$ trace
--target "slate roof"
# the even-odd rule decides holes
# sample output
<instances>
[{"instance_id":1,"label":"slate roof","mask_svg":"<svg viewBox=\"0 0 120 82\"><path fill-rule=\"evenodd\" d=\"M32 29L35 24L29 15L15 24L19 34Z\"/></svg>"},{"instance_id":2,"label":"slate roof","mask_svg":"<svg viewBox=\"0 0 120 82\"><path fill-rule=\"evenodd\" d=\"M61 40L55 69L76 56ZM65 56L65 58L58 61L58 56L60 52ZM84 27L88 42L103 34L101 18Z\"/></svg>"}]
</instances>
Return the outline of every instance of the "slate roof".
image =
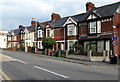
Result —
<instances>
[{"instance_id":1,"label":"slate roof","mask_svg":"<svg viewBox=\"0 0 120 82\"><path fill-rule=\"evenodd\" d=\"M106 17L113 16L115 13L117 9L120 5L120 2L116 2L118 3L115 3L103 6L99 7L98 7L92 10L92 12L93 12L98 15L102 17Z\"/></svg>"},{"instance_id":2,"label":"slate roof","mask_svg":"<svg viewBox=\"0 0 120 82\"><path fill-rule=\"evenodd\" d=\"M25 27L27 28L29 32L34 32L36 27L37 26L27 26L29 27Z\"/></svg>"},{"instance_id":3,"label":"slate roof","mask_svg":"<svg viewBox=\"0 0 120 82\"><path fill-rule=\"evenodd\" d=\"M82 37L78 40L82 41L81 40L83 41L90 40L102 40L111 39L113 35L114 34L105 34L107 35L103 35L91 37L92 36L88 37L90 36Z\"/></svg>"},{"instance_id":4,"label":"slate roof","mask_svg":"<svg viewBox=\"0 0 120 82\"><path fill-rule=\"evenodd\" d=\"M19 35L21 31L21 29L15 29L8 32L8 34L9 36L13 34L11 33L14 33L14 35Z\"/></svg>"},{"instance_id":5,"label":"slate roof","mask_svg":"<svg viewBox=\"0 0 120 82\"><path fill-rule=\"evenodd\" d=\"M83 13L76 15L70 16L58 19L54 21L49 21L43 22L38 24L38 26L42 27L44 29L47 24L48 24L52 27L55 28L59 27L63 27L63 26L68 19L70 17L76 22L78 23L79 22L86 21L88 16L92 13L96 14L97 16L101 18L105 17L109 17L114 15L117 9L120 5L120 2L116 2L118 3L115 3L103 6L99 7L96 8L92 10L85 13ZM34 32L35 30L35 26L28 26L28 30L31 32ZM22 29L16 29L12 31L14 31L16 35L20 33L20 30L24 30L24 28Z\"/></svg>"},{"instance_id":6,"label":"slate roof","mask_svg":"<svg viewBox=\"0 0 120 82\"><path fill-rule=\"evenodd\" d=\"M57 19L56 21L51 22L51 26L54 27L63 27L63 24L67 21L68 17L64 17L66 18Z\"/></svg>"},{"instance_id":7,"label":"slate roof","mask_svg":"<svg viewBox=\"0 0 120 82\"><path fill-rule=\"evenodd\" d=\"M103 6L99 7L96 8L88 12L76 15L66 17L59 19L58 19L55 21L51 22L52 27L63 27L64 23L66 22L69 17L71 17L75 22L79 22L86 21L87 17L91 14L89 13L93 13L102 18L105 17L113 16L115 13L117 9L120 5L120 2L116 2L118 3L115 3Z\"/></svg>"}]
</instances>

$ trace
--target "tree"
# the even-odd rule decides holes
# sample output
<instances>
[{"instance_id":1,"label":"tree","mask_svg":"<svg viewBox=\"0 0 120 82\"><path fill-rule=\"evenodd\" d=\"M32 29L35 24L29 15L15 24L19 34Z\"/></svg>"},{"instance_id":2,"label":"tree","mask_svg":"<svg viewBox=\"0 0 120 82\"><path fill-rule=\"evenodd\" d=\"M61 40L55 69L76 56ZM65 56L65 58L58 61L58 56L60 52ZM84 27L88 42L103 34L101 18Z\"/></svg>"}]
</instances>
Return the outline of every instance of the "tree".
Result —
<instances>
[{"instance_id":1,"label":"tree","mask_svg":"<svg viewBox=\"0 0 120 82\"><path fill-rule=\"evenodd\" d=\"M22 51L24 50L24 47L22 43L20 43L19 50Z\"/></svg>"},{"instance_id":2,"label":"tree","mask_svg":"<svg viewBox=\"0 0 120 82\"><path fill-rule=\"evenodd\" d=\"M53 45L57 44L56 43L56 39L55 41L54 39L50 37L51 38L45 38L42 40L42 44L45 49L53 49Z\"/></svg>"}]
</instances>

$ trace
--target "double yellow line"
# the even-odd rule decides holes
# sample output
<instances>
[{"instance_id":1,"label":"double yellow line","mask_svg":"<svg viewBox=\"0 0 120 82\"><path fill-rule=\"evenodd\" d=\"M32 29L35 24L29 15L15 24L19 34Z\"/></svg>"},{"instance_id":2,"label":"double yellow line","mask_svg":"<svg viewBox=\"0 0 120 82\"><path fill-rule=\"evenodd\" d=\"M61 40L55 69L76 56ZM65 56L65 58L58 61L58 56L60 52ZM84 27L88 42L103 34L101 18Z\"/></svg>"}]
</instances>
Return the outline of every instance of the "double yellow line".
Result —
<instances>
[{"instance_id":1,"label":"double yellow line","mask_svg":"<svg viewBox=\"0 0 120 82\"><path fill-rule=\"evenodd\" d=\"M10 81L11 80L1 69L0 72L2 76L5 80L8 80L11 82L13 81Z\"/></svg>"}]
</instances>

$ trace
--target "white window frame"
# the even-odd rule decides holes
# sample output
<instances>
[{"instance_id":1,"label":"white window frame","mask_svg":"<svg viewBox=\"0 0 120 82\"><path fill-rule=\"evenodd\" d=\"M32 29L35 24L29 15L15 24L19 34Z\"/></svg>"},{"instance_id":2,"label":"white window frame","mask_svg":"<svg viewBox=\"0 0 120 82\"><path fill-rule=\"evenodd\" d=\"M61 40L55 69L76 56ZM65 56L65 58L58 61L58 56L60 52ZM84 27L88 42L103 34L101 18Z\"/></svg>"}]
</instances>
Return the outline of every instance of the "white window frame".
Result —
<instances>
[{"instance_id":1,"label":"white window frame","mask_svg":"<svg viewBox=\"0 0 120 82\"><path fill-rule=\"evenodd\" d=\"M76 26L72 24L73 25L67 25L68 29L68 36L76 35ZM72 26L72 34L70 34L70 30Z\"/></svg>"},{"instance_id":2,"label":"white window frame","mask_svg":"<svg viewBox=\"0 0 120 82\"><path fill-rule=\"evenodd\" d=\"M101 21L97 21L97 33L101 33Z\"/></svg>"},{"instance_id":3,"label":"white window frame","mask_svg":"<svg viewBox=\"0 0 120 82\"><path fill-rule=\"evenodd\" d=\"M43 36L43 31L42 30L38 30L38 38L42 38Z\"/></svg>"},{"instance_id":4,"label":"white window frame","mask_svg":"<svg viewBox=\"0 0 120 82\"><path fill-rule=\"evenodd\" d=\"M96 24L93 28L91 24L93 23L97 24L96 21L91 22L89 23L90 29L90 34L95 33L96 33L96 28L97 30ZM93 33L91 29L95 29L95 31Z\"/></svg>"},{"instance_id":5,"label":"white window frame","mask_svg":"<svg viewBox=\"0 0 120 82\"><path fill-rule=\"evenodd\" d=\"M43 41L38 41L38 47L39 49L43 49L42 42Z\"/></svg>"},{"instance_id":6,"label":"white window frame","mask_svg":"<svg viewBox=\"0 0 120 82\"><path fill-rule=\"evenodd\" d=\"M51 31L52 30L48 29L46 31L46 37L48 37L48 30L49 32L49 37L51 37Z\"/></svg>"}]
</instances>

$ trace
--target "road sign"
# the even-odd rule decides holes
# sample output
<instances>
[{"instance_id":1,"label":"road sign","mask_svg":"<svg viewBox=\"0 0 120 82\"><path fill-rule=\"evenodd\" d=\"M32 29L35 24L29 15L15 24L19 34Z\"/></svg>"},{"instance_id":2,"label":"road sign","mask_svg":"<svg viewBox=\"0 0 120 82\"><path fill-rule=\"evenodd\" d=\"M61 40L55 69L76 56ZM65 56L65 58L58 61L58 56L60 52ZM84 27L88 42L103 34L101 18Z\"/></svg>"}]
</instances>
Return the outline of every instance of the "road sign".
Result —
<instances>
[{"instance_id":1,"label":"road sign","mask_svg":"<svg viewBox=\"0 0 120 82\"><path fill-rule=\"evenodd\" d=\"M119 43L117 41L113 41L112 43L113 45L117 45Z\"/></svg>"},{"instance_id":2,"label":"road sign","mask_svg":"<svg viewBox=\"0 0 120 82\"><path fill-rule=\"evenodd\" d=\"M118 40L118 36L114 36L113 35L112 40Z\"/></svg>"}]
</instances>

